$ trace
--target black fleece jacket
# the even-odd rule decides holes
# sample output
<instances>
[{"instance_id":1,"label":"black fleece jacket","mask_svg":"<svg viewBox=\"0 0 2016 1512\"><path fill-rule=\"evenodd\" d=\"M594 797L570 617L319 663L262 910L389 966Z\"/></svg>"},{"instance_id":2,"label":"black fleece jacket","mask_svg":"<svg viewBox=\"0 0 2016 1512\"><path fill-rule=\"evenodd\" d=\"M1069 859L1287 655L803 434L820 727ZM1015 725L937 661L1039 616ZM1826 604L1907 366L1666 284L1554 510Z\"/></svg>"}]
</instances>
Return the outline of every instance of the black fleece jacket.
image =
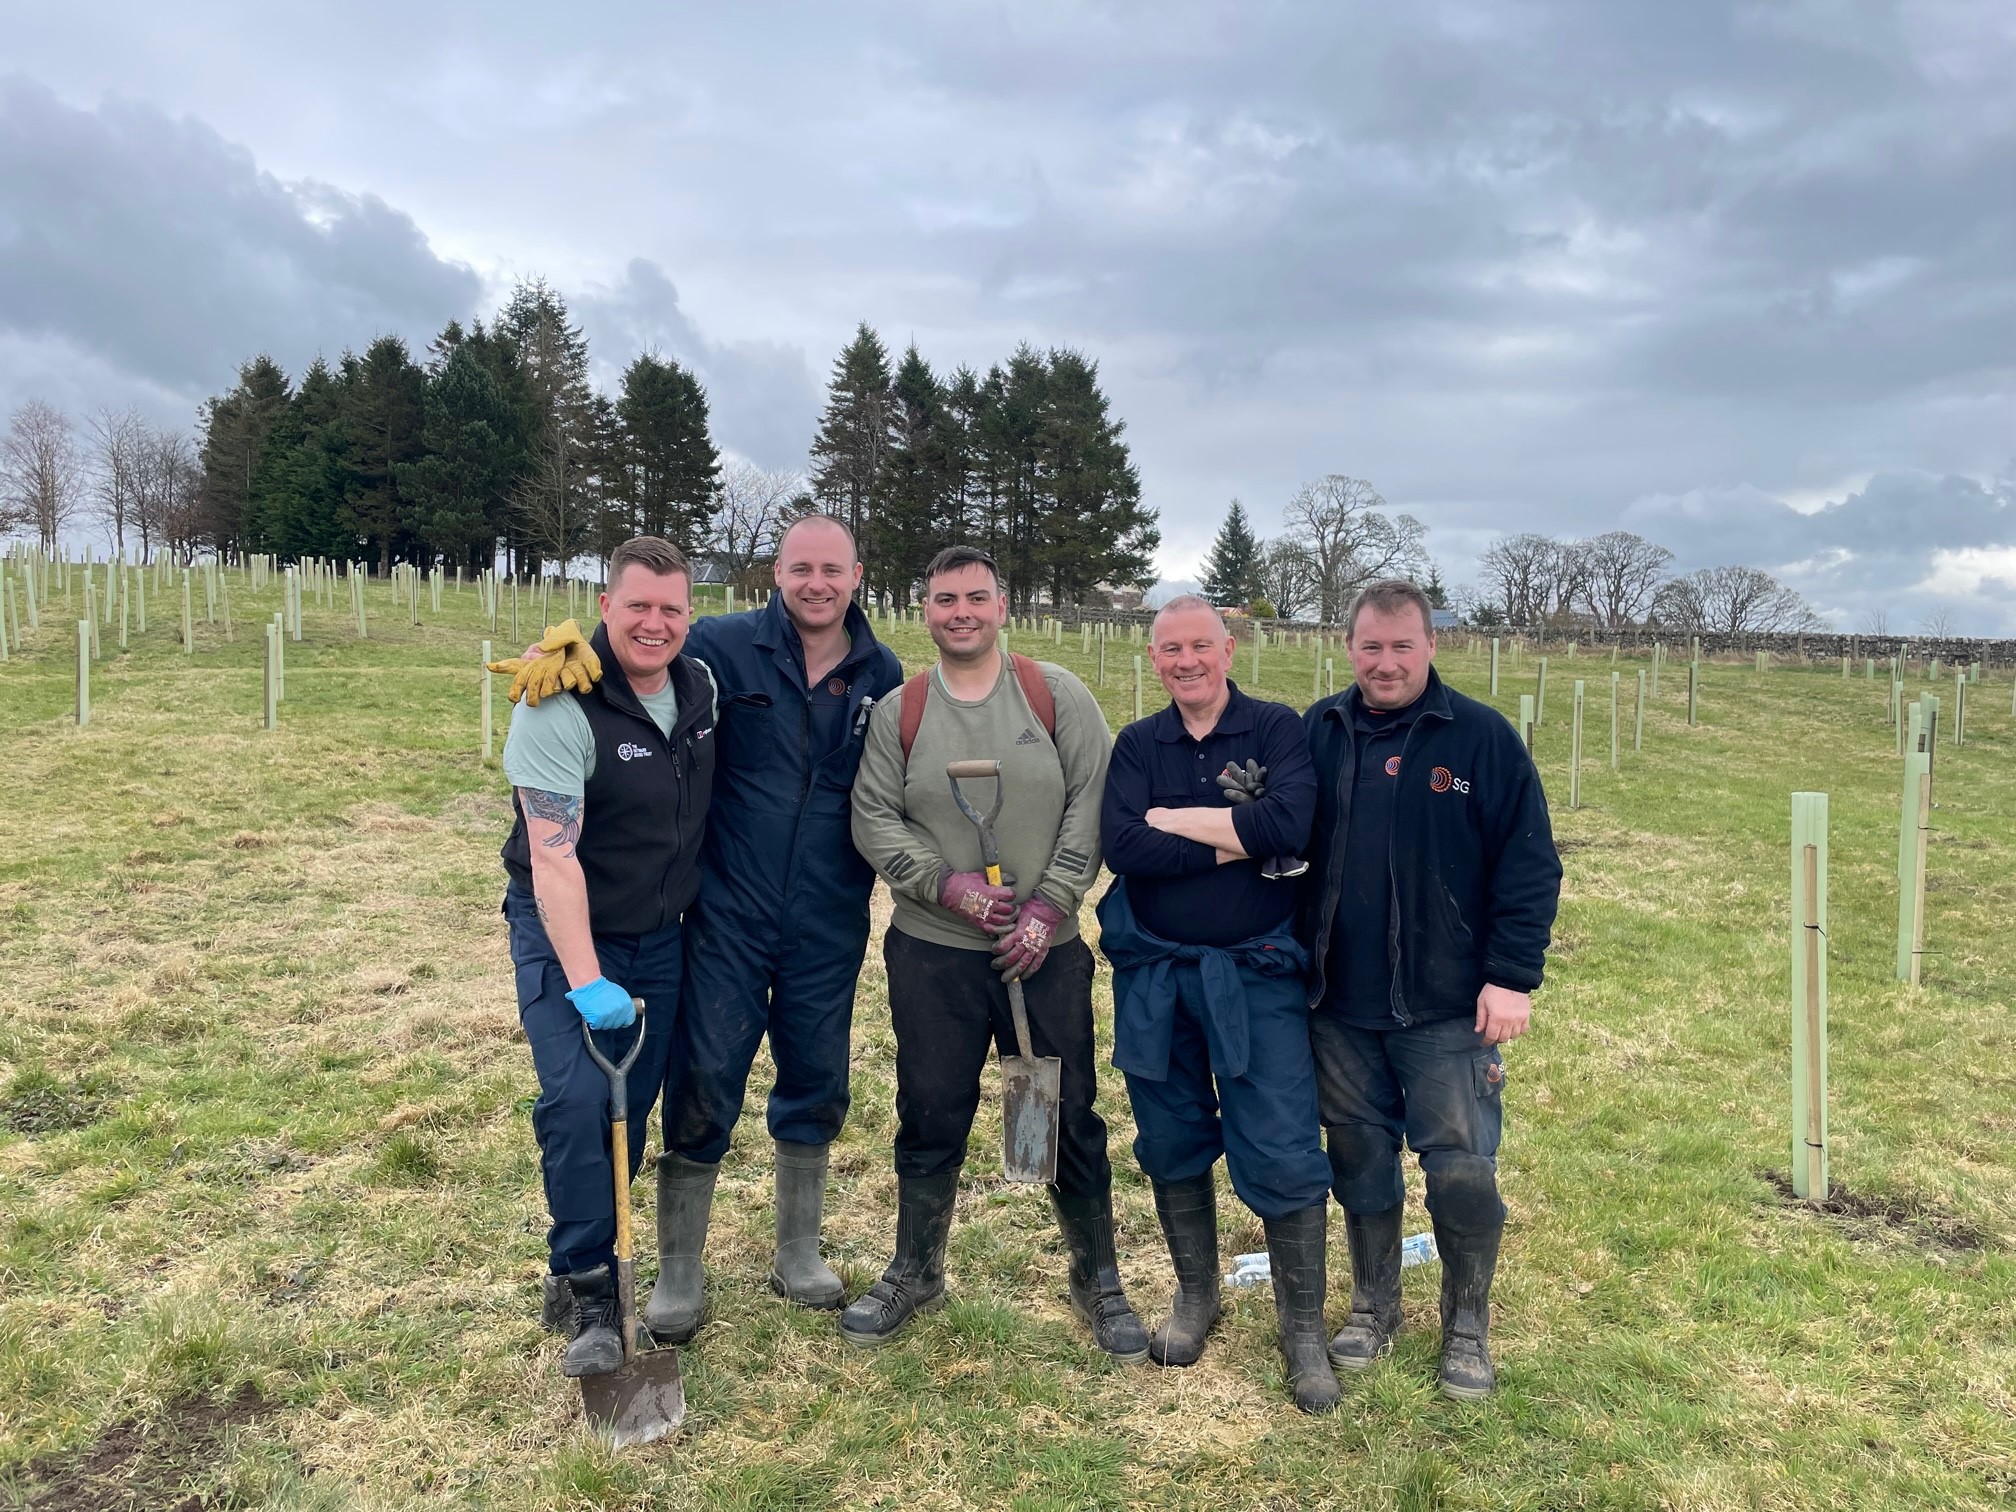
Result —
<instances>
[{"instance_id":1,"label":"black fleece jacket","mask_svg":"<svg viewBox=\"0 0 2016 1512\"><path fill-rule=\"evenodd\" d=\"M1531 992L1540 985L1562 874L1538 772L1510 723L1493 708L1448 689L1432 667L1416 719L1401 748L1389 854L1373 857L1344 855L1357 764L1353 720L1361 694L1355 686L1310 707L1305 722L1318 785L1318 810L1309 856L1311 868L1299 932L1311 955L1310 1007L1321 1009L1332 985L1325 981L1347 865L1383 867L1390 880L1392 902L1388 936L1395 1027L1472 1014L1484 984Z\"/></svg>"}]
</instances>

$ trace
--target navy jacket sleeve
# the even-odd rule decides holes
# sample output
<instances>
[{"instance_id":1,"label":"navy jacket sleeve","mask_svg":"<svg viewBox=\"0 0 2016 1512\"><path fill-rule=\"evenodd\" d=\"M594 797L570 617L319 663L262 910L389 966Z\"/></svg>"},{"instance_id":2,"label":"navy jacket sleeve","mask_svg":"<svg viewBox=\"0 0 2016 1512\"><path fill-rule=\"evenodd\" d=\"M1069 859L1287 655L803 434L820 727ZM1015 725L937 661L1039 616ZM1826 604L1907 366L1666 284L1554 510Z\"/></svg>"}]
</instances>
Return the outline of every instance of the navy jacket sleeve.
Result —
<instances>
[{"instance_id":1,"label":"navy jacket sleeve","mask_svg":"<svg viewBox=\"0 0 2016 1512\"><path fill-rule=\"evenodd\" d=\"M1231 811L1233 827L1247 856L1260 859L1299 855L1309 839L1316 806L1316 776L1300 717L1283 705L1264 705L1262 710L1260 735L1261 763L1267 770L1265 795L1259 800L1235 806Z\"/></svg>"},{"instance_id":2,"label":"navy jacket sleeve","mask_svg":"<svg viewBox=\"0 0 2016 1512\"><path fill-rule=\"evenodd\" d=\"M1146 722L1125 726L1117 739L1108 770L1101 810L1101 849L1106 866L1119 876L1172 877L1211 871L1216 866L1216 853L1211 847L1149 827L1143 816L1152 803L1149 761L1152 757L1153 738Z\"/></svg>"},{"instance_id":3,"label":"navy jacket sleeve","mask_svg":"<svg viewBox=\"0 0 2016 1512\"><path fill-rule=\"evenodd\" d=\"M1487 811L1485 846L1488 875L1488 907L1483 967L1487 983L1530 993L1541 985L1546 951L1558 906L1562 870L1541 781L1533 762L1507 725L1502 733L1494 732L1494 764L1505 797Z\"/></svg>"}]
</instances>

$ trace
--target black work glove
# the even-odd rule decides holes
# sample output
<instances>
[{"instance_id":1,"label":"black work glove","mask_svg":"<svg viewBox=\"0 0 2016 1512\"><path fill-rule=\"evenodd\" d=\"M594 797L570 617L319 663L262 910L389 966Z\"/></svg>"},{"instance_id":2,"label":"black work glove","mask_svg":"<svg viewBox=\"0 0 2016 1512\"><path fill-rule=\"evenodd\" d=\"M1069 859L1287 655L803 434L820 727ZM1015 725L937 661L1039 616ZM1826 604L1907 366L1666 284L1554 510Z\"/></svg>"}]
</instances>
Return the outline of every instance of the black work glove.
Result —
<instances>
[{"instance_id":1,"label":"black work glove","mask_svg":"<svg viewBox=\"0 0 2016 1512\"><path fill-rule=\"evenodd\" d=\"M1215 780L1229 802L1235 805L1255 800L1264 795L1267 769L1255 760L1249 758L1242 768L1237 762L1229 762Z\"/></svg>"}]
</instances>

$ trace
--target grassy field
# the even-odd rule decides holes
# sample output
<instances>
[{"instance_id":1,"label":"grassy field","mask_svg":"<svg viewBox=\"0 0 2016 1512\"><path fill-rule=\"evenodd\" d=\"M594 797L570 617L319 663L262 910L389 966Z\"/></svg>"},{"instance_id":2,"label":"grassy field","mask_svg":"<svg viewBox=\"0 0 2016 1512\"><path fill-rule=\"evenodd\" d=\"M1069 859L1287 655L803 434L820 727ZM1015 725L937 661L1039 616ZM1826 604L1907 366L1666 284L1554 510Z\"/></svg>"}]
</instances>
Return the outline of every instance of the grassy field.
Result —
<instances>
[{"instance_id":1,"label":"grassy field","mask_svg":"<svg viewBox=\"0 0 2016 1512\"><path fill-rule=\"evenodd\" d=\"M1397 1350L1327 1421L1298 1417L1284 1396L1270 1298L1237 1292L1202 1364L1186 1372L1104 1365L1066 1309L1062 1252L1043 1197L999 1179L997 1124L977 1127L950 1254L951 1305L872 1358L767 1291L770 1168L758 1097L723 1171L709 1251L713 1320L685 1355L691 1416L677 1441L614 1458L589 1440L536 1313L544 1220L527 1114L535 1086L517 1027L499 905L506 784L477 754L477 599L465 592L417 631L374 585L372 640L356 641L345 606L309 610L277 732L261 730L257 637L241 627L278 602L234 582L237 643L202 625L193 659L163 623L99 665L89 728L71 720L75 614L61 600L0 673L0 754L13 792L0 849L0 1503L38 1507L1448 1507L1995 1507L2016 1498L2016 870L2016 738L2006 680L1979 687L1965 747L1939 752L1925 987L1893 982L1899 771L1882 683L1822 670L1709 668L1699 728L1684 724L1685 667L1670 663L1639 754L1608 770L1608 660L1553 661L1540 750L1568 875L1549 984L1509 1064L1503 1183L1512 1214L1496 1300L1497 1397L1462 1407L1435 1394L1434 1269L1408 1271L1408 1323ZM1788 812L1795 788L1832 794L1832 1167L1839 1200L1824 1213L1788 1200ZM863 972L855 1041L855 1112L835 1155L827 1249L854 1289L873 1280L893 1233L893 1055L878 948ZM1151 1323L1171 1285L1118 1074L1106 1071L1100 1103L1114 1134L1124 1275ZM1568 709L1575 674L1591 680L1583 808L1567 812ZM1311 652L1269 650L1258 691L1306 704ZM1259 1226L1224 1191L1225 1254L1262 1247ZM1481 696L1484 657L1444 647L1444 676ZM1117 657L1101 696L1110 720L1131 718L1131 682ZM1347 1284L1340 1226L1333 1223L1331 1320L1341 1322ZM1503 708L1533 686L1532 657L1505 671ZM892 635L910 666L928 655L921 630ZM649 1175L637 1188L641 1246L649 1251ZM1093 679L1071 636L1056 658Z\"/></svg>"}]
</instances>

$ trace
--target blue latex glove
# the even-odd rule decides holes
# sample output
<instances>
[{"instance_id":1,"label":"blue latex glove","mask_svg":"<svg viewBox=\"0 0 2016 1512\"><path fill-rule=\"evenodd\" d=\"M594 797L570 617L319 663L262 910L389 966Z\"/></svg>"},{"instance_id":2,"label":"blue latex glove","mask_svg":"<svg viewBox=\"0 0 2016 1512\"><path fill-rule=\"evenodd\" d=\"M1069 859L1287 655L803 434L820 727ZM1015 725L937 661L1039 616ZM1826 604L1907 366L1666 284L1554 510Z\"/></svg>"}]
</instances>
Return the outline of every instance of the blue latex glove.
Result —
<instances>
[{"instance_id":1,"label":"blue latex glove","mask_svg":"<svg viewBox=\"0 0 2016 1512\"><path fill-rule=\"evenodd\" d=\"M591 982L566 994L591 1029L600 1031L627 1027L635 1021L635 1009L631 994L606 978L599 976Z\"/></svg>"}]
</instances>

